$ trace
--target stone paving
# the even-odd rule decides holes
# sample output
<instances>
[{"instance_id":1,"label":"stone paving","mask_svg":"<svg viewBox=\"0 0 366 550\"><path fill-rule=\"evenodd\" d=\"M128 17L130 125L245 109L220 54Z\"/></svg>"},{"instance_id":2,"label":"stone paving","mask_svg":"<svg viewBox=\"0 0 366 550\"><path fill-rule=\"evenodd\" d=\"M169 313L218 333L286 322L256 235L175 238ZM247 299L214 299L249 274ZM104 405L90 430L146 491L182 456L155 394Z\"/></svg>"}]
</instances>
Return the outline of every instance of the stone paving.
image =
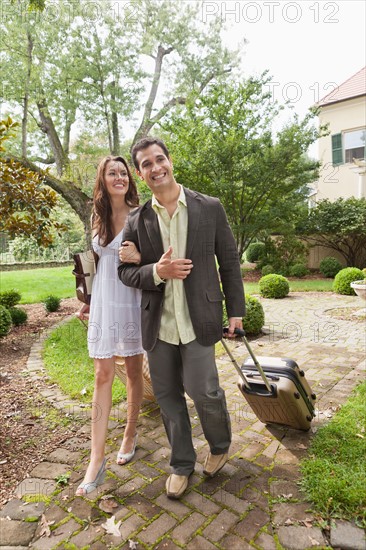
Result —
<instances>
[{"instance_id":1,"label":"stone paving","mask_svg":"<svg viewBox=\"0 0 366 550\"><path fill-rule=\"evenodd\" d=\"M361 307L360 298L339 296L328 293L293 293L284 300L261 300L266 314L265 334L251 342L256 355L270 355L296 358L317 395L316 417L309 432L264 425L253 414L236 387L237 376L227 356L223 355L218 361L221 382L226 391L233 431L229 462L214 479L206 479L202 472L202 464L208 450L194 407L189 402L194 442L197 452L197 466L182 501L170 501L165 494L165 480L170 471L168 445L157 405L151 402L144 404L138 427L139 438L135 459L124 467L115 465L115 456L121 439L126 412L124 405L112 411L107 449L108 453L108 473L105 483L87 498L74 497L75 488L82 478L88 459L90 424L84 409L52 387L43 396L63 414L78 414L83 420L78 435L64 442L61 448L51 453L46 461L36 466L17 488L14 496L0 512L0 549L19 550L82 549L101 550L106 548L171 550L183 548L190 550L218 549L223 550L337 549L366 550L365 533L352 522L336 521L324 532L298 486L300 459L306 454L309 441L319 425L326 422L364 376L365 362L366 327L360 317L353 320L338 320L330 315L330 310L341 307L355 310ZM44 368L39 354L43 344L40 340L33 347L26 367L36 383ZM120 535L108 534L102 526L113 513ZM68 486L61 490L57 488L55 478L68 472L70 476ZM233 351L240 362L247 354L244 344L236 344ZM115 506L109 513L101 509L106 503Z\"/></svg>"}]
</instances>

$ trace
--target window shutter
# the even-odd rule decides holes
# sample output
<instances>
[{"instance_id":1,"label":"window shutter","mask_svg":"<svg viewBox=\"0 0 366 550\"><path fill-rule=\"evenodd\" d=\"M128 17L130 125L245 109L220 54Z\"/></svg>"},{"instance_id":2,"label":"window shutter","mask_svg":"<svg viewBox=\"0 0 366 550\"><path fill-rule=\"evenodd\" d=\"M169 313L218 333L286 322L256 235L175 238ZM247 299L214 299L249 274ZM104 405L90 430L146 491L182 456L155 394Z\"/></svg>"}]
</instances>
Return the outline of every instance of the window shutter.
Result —
<instances>
[{"instance_id":1,"label":"window shutter","mask_svg":"<svg viewBox=\"0 0 366 550\"><path fill-rule=\"evenodd\" d=\"M342 135L340 132L339 134L335 134L331 136L332 140L332 164L334 165L338 165L343 163L342 139Z\"/></svg>"}]
</instances>

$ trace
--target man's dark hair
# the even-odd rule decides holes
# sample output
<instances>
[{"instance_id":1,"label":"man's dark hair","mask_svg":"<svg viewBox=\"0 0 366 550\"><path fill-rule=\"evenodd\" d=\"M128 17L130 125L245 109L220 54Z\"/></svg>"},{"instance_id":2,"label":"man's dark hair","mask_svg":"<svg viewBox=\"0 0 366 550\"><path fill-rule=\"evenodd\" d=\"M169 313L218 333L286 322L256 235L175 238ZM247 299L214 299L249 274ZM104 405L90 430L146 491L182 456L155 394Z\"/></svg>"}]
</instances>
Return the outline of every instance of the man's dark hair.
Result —
<instances>
[{"instance_id":1,"label":"man's dark hair","mask_svg":"<svg viewBox=\"0 0 366 550\"><path fill-rule=\"evenodd\" d=\"M165 155L169 158L170 156L169 152L164 142L160 139L152 136L147 137L143 138L136 143L133 147L131 152L132 158L133 163L136 169L139 170L139 165L136 158L138 152L143 150L155 144L159 146L163 151Z\"/></svg>"}]
</instances>

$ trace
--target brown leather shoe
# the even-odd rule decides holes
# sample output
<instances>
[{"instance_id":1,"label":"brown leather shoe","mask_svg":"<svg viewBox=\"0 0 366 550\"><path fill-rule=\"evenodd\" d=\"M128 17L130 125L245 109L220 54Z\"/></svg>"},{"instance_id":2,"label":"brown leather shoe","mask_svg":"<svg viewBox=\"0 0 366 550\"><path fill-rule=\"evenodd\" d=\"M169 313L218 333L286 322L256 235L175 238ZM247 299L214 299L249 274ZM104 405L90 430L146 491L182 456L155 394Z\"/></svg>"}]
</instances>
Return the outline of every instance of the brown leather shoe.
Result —
<instances>
[{"instance_id":1,"label":"brown leather shoe","mask_svg":"<svg viewBox=\"0 0 366 550\"><path fill-rule=\"evenodd\" d=\"M210 477L214 477L219 470L224 466L228 459L228 453L218 455L214 455L210 452L207 456L204 464L203 471L204 474Z\"/></svg>"},{"instance_id":2,"label":"brown leather shoe","mask_svg":"<svg viewBox=\"0 0 366 550\"><path fill-rule=\"evenodd\" d=\"M184 493L188 485L188 476L173 474L171 474L168 478L166 482L166 493L168 498L175 499L179 499Z\"/></svg>"}]
</instances>

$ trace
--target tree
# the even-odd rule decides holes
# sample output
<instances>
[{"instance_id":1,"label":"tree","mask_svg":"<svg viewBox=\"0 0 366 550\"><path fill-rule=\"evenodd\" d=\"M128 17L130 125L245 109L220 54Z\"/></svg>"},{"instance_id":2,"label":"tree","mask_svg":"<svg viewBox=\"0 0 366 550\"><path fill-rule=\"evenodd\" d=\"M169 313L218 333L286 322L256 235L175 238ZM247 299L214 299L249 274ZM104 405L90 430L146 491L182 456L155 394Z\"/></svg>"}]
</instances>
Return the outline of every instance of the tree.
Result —
<instances>
[{"instance_id":1,"label":"tree","mask_svg":"<svg viewBox=\"0 0 366 550\"><path fill-rule=\"evenodd\" d=\"M213 84L198 98L193 98L179 114L170 116L170 121L162 126L172 151L175 171L179 182L203 192L219 197L225 208L241 254L254 238L262 234L289 232L289 227L294 227L298 211L302 208L307 191L307 184L316 179L319 164L306 156L307 149L317 138L318 132L311 124L314 115L310 114L300 121L296 118L273 137L271 127L281 107L273 101L269 93L264 91L268 76L264 74L259 78L251 78L239 84L227 80Z\"/></svg>"},{"instance_id":2,"label":"tree","mask_svg":"<svg viewBox=\"0 0 366 550\"><path fill-rule=\"evenodd\" d=\"M332 202L327 199L318 202L316 206L310 210L307 217L298 227L299 232L313 245L325 246L340 253L346 260L347 266L354 267L363 268L365 260L366 240L366 198L357 199L353 197L348 199L340 198Z\"/></svg>"},{"instance_id":3,"label":"tree","mask_svg":"<svg viewBox=\"0 0 366 550\"><path fill-rule=\"evenodd\" d=\"M87 230L89 226L90 203L79 182L84 180L77 169L78 181L73 180L79 159L74 157L71 137L75 129L102 135L112 155L119 153L121 148L121 128L142 110L141 121L133 141L146 134L173 109L187 101L188 93L200 94L214 78L230 71L237 61L237 55L223 47L220 37L220 31L223 24L220 17L205 26L200 23L199 12L202 2L188 2L183 12L180 4L169 0L140 0L124 3L106 1L91 4L85 0L45 3L40 0L33 0L43 11L28 11L28 4L15 3L4 15L0 25L3 44L2 69L3 87L0 93L13 111L22 110L22 142L8 152L8 156L33 171L39 171L46 179L48 185L61 194L77 213ZM146 72L146 59L153 59L152 72ZM51 166L52 171L45 175L38 164ZM166 91L165 97L161 90L162 86Z\"/></svg>"},{"instance_id":4,"label":"tree","mask_svg":"<svg viewBox=\"0 0 366 550\"><path fill-rule=\"evenodd\" d=\"M57 202L57 196L55 192L44 185L44 178L13 160L7 161L0 157L0 231L6 232L10 237L23 236L32 236L38 245L49 246L53 241L52 230L60 230L64 227L59 222L51 219L51 213ZM3 144L12 134L18 124L12 121L10 117L0 122L0 152L4 153L5 149Z\"/></svg>"}]
</instances>

